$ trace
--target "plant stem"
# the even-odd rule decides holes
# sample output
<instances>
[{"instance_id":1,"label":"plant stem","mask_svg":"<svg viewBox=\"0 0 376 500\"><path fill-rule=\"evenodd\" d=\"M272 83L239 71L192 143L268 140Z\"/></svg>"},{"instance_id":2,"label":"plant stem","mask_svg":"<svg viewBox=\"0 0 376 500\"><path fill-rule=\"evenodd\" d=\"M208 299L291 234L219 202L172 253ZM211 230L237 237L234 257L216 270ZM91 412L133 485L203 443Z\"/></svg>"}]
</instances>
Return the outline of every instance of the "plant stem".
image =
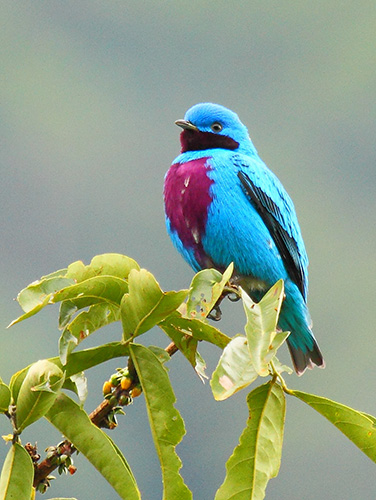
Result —
<instances>
[{"instance_id":1,"label":"plant stem","mask_svg":"<svg viewBox=\"0 0 376 500\"><path fill-rule=\"evenodd\" d=\"M57 452L53 457L44 459L43 461L38 464L34 464L35 469L34 478L34 487L36 488L41 482L45 481L48 477L58 466L57 459L59 455ZM110 402L110 400L104 399L89 415L91 422L98 427L109 427L108 417L115 405ZM136 378L128 390L122 390L120 386L117 387L113 393L117 401L122 394L128 394L134 386L139 382ZM171 356L179 350L173 341L164 350ZM69 445L72 453L77 451L72 444L67 441L65 442Z\"/></svg>"},{"instance_id":2,"label":"plant stem","mask_svg":"<svg viewBox=\"0 0 376 500\"><path fill-rule=\"evenodd\" d=\"M277 371L273 362L273 360L271 360L270 363L271 371L274 378L278 378L278 379L283 390L285 392L288 394L292 394L292 392L287 386L284 379L281 374Z\"/></svg>"}]
</instances>

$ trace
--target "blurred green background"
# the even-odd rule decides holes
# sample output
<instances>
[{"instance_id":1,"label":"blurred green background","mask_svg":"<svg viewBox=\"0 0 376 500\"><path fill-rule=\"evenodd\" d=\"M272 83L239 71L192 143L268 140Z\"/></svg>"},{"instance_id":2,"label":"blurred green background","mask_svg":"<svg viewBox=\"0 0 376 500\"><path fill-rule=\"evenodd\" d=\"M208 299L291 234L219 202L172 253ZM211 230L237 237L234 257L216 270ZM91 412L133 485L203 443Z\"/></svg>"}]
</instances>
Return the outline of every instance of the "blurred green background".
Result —
<instances>
[{"instance_id":1,"label":"blurred green background","mask_svg":"<svg viewBox=\"0 0 376 500\"><path fill-rule=\"evenodd\" d=\"M38 1L3 2L1 18L1 285L0 376L7 382L13 372L35 360L56 355L58 335L56 308L6 331L5 326L21 312L13 297L31 281L81 258L87 263L97 253L118 252L129 255L155 274L164 290L188 287L192 272L171 245L165 231L162 198L163 177L173 158L179 153L178 129L173 124L193 104L204 101L218 102L238 112L262 158L281 179L295 202L310 259L310 309L317 337L326 359L327 369L287 378L288 386L327 396L371 414L376 415L376 350L374 310L375 256L376 9L375 1L256 1L251 2L205 1ZM301 403L289 398L281 472L268 486L267 499L376 499L376 466L321 417ZM204 386L178 354L169 364L179 408L186 423L187 435L177 450L184 463L182 473L197 500L211 500L224 477L224 466L246 421L245 390L224 403L214 403L208 383ZM144 403L141 397L112 434L132 466L146 500L161 499L160 473L147 425ZM74 496L81 500L118 498L106 483L80 455L74 460L79 469L74 477L58 479L47 496ZM101 400L101 383L123 362L118 360L88 372L90 394L85 408L90 412ZM59 441L59 434L42 421L25 432L24 440L38 441L40 450ZM238 305L228 304L220 328L232 335L243 330L244 317ZM209 373L214 369L220 351L202 347ZM120 331L110 328L93 336L92 344L119 337ZM149 342L167 344L159 332L153 332ZM5 417L0 420L0 435L10 432ZM5 444L0 447L0 459L6 454Z\"/></svg>"}]
</instances>

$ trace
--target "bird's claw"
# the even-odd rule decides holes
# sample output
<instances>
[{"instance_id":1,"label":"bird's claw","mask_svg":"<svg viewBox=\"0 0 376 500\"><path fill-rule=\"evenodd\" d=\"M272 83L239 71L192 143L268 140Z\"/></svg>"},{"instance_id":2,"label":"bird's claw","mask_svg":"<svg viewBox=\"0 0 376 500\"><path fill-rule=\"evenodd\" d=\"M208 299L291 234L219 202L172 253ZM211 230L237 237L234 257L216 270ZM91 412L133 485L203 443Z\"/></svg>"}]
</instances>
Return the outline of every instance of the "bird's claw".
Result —
<instances>
[{"instance_id":1,"label":"bird's claw","mask_svg":"<svg viewBox=\"0 0 376 500\"><path fill-rule=\"evenodd\" d=\"M227 295L228 298L231 302L235 302L239 301L241 297L240 297L238 293L232 292L231 292Z\"/></svg>"},{"instance_id":2,"label":"bird's claw","mask_svg":"<svg viewBox=\"0 0 376 500\"><path fill-rule=\"evenodd\" d=\"M220 305L224 298L228 297L231 302L236 302L241 298L237 286L231 284L225 287L222 292L221 296L218 298L217 302L210 312L207 317L212 320L217 321L221 320L222 314L221 310Z\"/></svg>"},{"instance_id":3,"label":"bird's claw","mask_svg":"<svg viewBox=\"0 0 376 500\"><path fill-rule=\"evenodd\" d=\"M215 305L208 315L207 317L212 320L214 321L218 321L221 320L222 314L221 310L219 306L220 305Z\"/></svg>"}]
</instances>

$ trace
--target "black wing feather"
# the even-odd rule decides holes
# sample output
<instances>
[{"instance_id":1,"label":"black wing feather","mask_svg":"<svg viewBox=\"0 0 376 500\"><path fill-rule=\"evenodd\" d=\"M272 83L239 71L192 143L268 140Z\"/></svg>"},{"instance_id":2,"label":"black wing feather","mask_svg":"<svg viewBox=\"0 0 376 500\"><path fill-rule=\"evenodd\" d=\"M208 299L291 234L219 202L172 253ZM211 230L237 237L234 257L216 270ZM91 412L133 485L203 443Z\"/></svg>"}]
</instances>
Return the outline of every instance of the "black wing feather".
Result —
<instances>
[{"instance_id":1,"label":"black wing feather","mask_svg":"<svg viewBox=\"0 0 376 500\"><path fill-rule=\"evenodd\" d=\"M260 215L269 231L279 251L286 269L290 277L298 287L301 292L303 297L305 297L305 275L300 260L299 250L296 242L281 225L278 221L283 219L279 208L269 196L265 194L263 190L255 185L246 173L239 171L238 176L241 182L244 191L248 199L254 206Z\"/></svg>"}]
</instances>

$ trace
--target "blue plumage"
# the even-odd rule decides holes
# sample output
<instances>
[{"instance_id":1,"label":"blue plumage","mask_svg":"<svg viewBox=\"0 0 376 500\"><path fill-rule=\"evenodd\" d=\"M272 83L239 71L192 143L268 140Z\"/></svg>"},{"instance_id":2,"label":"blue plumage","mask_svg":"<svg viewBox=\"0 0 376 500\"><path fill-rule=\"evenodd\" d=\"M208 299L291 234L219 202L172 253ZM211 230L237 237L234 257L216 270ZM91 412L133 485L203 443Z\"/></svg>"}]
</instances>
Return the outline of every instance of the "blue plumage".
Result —
<instances>
[{"instance_id":1,"label":"blue plumage","mask_svg":"<svg viewBox=\"0 0 376 500\"><path fill-rule=\"evenodd\" d=\"M194 106L187 111L184 119L176 122L183 130L181 134L182 152L174 161L166 175L164 192L167 228L173 242L188 263L197 271L203 268L214 267L222 271L233 261L236 279L256 301L280 278L284 279L286 297L282 307L279 323L280 328L291 331L288 343L296 371L300 374L315 364L323 367L324 361L312 332L310 318L306 304L308 284L308 259L293 203L278 179L266 166L259 157L249 137L247 129L233 112L217 104L205 103Z\"/></svg>"}]
</instances>

